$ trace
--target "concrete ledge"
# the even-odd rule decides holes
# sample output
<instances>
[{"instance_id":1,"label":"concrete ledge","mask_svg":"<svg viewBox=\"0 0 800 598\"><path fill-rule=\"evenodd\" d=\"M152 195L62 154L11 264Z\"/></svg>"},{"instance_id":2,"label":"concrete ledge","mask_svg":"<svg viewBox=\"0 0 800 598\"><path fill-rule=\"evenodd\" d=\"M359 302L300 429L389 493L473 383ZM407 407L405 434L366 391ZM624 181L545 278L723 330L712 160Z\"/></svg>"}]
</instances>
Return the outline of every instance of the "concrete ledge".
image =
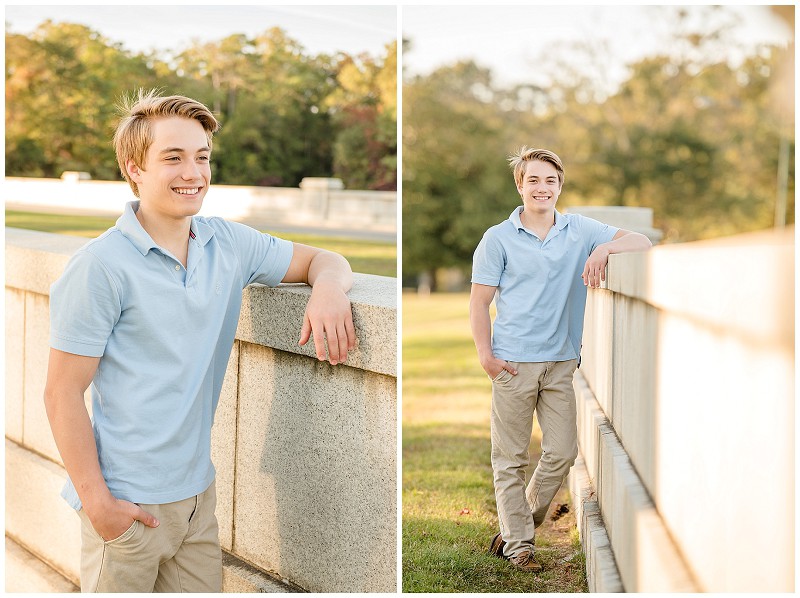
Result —
<instances>
[{"instance_id":1,"label":"concrete ledge","mask_svg":"<svg viewBox=\"0 0 800 598\"><path fill-rule=\"evenodd\" d=\"M349 295L353 309L353 317L358 343L356 350L349 353L345 365L397 377L396 345L397 314L397 298L396 279L387 277L356 273L354 277L354 283ZM242 310L236 336L240 340L315 358L313 336L305 346L298 346L298 341L306 305L312 288L304 284L284 285L273 288L254 284L245 289L243 296ZM274 314L282 314L280 319L275 319Z\"/></svg>"},{"instance_id":2,"label":"concrete ledge","mask_svg":"<svg viewBox=\"0 0 800 598\"><path fill-rule=\"evenodd\" d=\"M223 592L228 593L295 593L305 591L290 584L287 580L274 577L239 559L224 550L222 554L223 568Z\"/></svg>"},{"instance_id":3,"label":"concrete ledge","mask_svg":"<svg viewBox=\"0 0 800 598\"><path fill-rule=\"evenodd\" d=\"M397 284L395 278L355 273L353 287L349 293L358 342L357 350L349 353L346 365L397 377ZM244 289L241 315L236 335L237 339L311 357L315 356L313 338L302 348L298 344L303 315L312 288L302 284L281 285L273 288L255 284ZM51 285L62 273L69 259L87 240L69 236L10 228L6 228L6 287L48 296ZM274 318L275 314L281 314L281 318Z\"/></svg>"},{"instance_id":4,"label":"concrete ledge","mask_svg":"<svg viewBox=\"0 0 800 598\"><path fill-rule=\"evenodd\" d=\"M6 272L5 287L28 291L49 296L50 286L62 273L70 257L90 240L71 236L10 228L6 227L5 232L5 266Z\"/></svg>"},{"instance_id":5,"label":"concrete ledge","mask_svg":"<svg viewBox=\"0 0 800 598\"><path fill-rule=\"evenodd\" d=\"M586 558L586 572L589 591L595 593L615 593L624 591L607 533L600 513L594 489L585 467L583 458L579 456L569 474L568 483L573 499L580 538Z\"/></svg>"},{"instance_id":6,"label":"concrete ledge","mask_svg":"<svg viewBox=\"0 0 800 598\"><path fill-rule=\"evenodd\" d=\"M664 524L622 446L580 373L577 372L575 388L578 407L579 429L584 430L579 440L584 463L590 464L587 475L594 479L599 506L624 588L629 592L693 592L700 591L687 566L670 537ZM587 435L598 440L588 443L584 440ZM586 550L588 563L590 551Z\"/></svg>"},{"instance_id":7,"label":"concrete ledge","mask_svg":"<svg viewBox=\"0 0 800 598\"><path fill-rule=\"evenodd\" d=\"M79 588L40 560L34 555L7 536L5 540L5 592L10 593L31 592L68 593L81 592Z\"/></svg>"},{"instance_id":8,"label":"concrete ledge","mask_svg":"<svg viewBox=\"0 0 800 598\"><path fill-rule=\"evenodd\" d=\"M655 247L647 252L610 255L607 282L608 289L646 302L660 309L688 317L705 326L713 326L725 330L735 330L758 342L774 342L790 351L794 345L794 227L778 232L761 232L722 239ZM735 264L736 276L731 273L731 264Z\"/></svg>"}]
</instances>

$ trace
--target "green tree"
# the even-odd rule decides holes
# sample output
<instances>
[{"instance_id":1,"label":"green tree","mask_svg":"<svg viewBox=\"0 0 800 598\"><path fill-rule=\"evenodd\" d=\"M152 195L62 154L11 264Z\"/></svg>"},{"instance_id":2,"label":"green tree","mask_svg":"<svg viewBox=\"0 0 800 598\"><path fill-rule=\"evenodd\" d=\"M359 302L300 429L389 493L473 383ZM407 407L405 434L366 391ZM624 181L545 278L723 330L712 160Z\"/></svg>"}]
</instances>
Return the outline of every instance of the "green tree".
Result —
<instances>
[{"instance_id":1,"label":"green tree","mask_svg":"<svg viewBox=\"0 0 800 598\"><path fill-rule=\"evenodd\" d=\"M491 73L470 61L439 69L428 76L415 78L404 85L403 94L403 272L412 276L425 272L434 280L432 275L437 268L448 267L468 268L476 245L485 229L507 217L516 204L518 197L504 157L509 153L508 132L503 116L488 99L492 92Z\"/></svg>"},{"instance_id":2,"label":"green tree","mask_svg":"<svg viewBox=\"0 0 800 598\"><path fill-rule=\"evenodd\" d=\"M31 36L6 34L6 171L8 175L57 177L65 170L89 171L94 178L117 180L119 175L110 141L118 116L116 110L117 101L141 88L159 88L166 93L192 96L211 107L223 126L215 140L215 179L217 183L260 185L297 186L305 176L332 176L341 170L349 187L392 188L396 185L396 95L395 91L396 47L389 45L382 63L366 55L357 62L370 86L367 93L350 95L342 108L333 97L346 85L339 80L340 72L349 77L349 56L310 55L281 29L275 27L253 37L238 33L213 42L197 43L178 54L132 54L83 25L45 22ZM338 150L340 166L334 166ZM359 152L367 158L360 162Z\"/></svg>"},{"instance_id":3,"label":"green tree","mask_svg":"<svg viewBox=\"0 0 800 598\"><path fill-rule=\"evenodd\" d=\"M114 179L119 177L116 162L109 141L116 118L115 99L134 86L158 84L155 75L142 56L131 56L121 46L110 43L98 33L82 25L46 21L29 37L11 34L6 36L6 171L8 175L57 177L65 170L89 171L95 178Z\"/></svg>"},{"instance_id":4,"label":"green tree","mask_svg":"<svg viewBox=\"0 0 800 598\"><path fill-rule=\"evenodd\" d=\"M334 173L350 188L394 190L397 182L396 85L397 43L386 45L386 55L382 61L376 61L366 54L355 58L345 54L339 56L336 91L329 97L329 106L337 132L334 147Z\"/></svg>"},{"instance_id":5,"label":"green tree","mask_svg":"<svg viewBox=\"0 0 800 598\"><path fill-rule=\"evenodd\" d=\"M549 84L526 83L503 89L491 83L491 72L470 63L458 63L438 70L429 76L412 78L404 84L403 150L403 268L409 285L416 275L449 266L469 271L470 257L484 230L507 217L519 200L503 158L521 144L553 149L565 163L566 179L559 205L562 210L572 205L611 205L652 207L655 226L665 232L664 242L689 241L769 228L774 220L780 168L785 170L789 198L794 192L794 139L772 104L771 89L776 69L789 51L765 46L739 64L727 61L733 43L726 23L708 34L698 35L688 26L681 8L663 8L663 19L672 19L672 41L663 52L628 65L628 75L621 85L613 86L603 76L608 59L602 46L585 43L553 45L536 61L538 73L549 74ZM789 205L787 220L794 221L794 207ZM780 160L780 147L789 158Z\"/></svg>"}]
</instances>

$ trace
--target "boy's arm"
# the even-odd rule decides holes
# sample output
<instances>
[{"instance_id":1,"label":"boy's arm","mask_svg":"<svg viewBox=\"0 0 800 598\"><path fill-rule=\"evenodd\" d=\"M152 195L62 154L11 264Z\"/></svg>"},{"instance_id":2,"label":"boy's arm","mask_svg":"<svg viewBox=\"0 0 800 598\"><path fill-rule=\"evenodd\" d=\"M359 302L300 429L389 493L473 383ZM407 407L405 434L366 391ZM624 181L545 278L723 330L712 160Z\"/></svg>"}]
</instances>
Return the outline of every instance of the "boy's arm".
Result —
<instances>
[{"instance_id":1,"label":"boy's arm","mask_svg":"<svg viewBox=\"0 0 800 598\"><path fill-rule=\"evenodd\" d=\"M481 366L493 380L504 369L516 376L517 371L510 366L507 361L496 358L493 354L491 343L491 321L489 311L489 307L494 297L497 287L473 283L471 288L470 301L470 321L473 337Z\"/></svg>"},{"instance_id":2,"label":"boy's arm","mask_svg":"<svg viewBox=\"0 0 800 598\"><path fill-rule=\"evenodd\" d=\"M324 339L327 339L329 360L332 365L346 361L348 350L353 350L356 345L356 337L353 323L351 305L346 293L350 290L353 280L352 271L348 262L344 257L336 253L300 244L294 243L293 255L287 272L281 282L302 282L312 286L312 293L306 308L299 341L299 345L305 345L313 332L316 354L319 360L325 360L326 355Z\"/></svg>"},{"instance_id":3,"label":"boy's arm","mask_svg":"<svg viewBox=\"0 0 800 598\"><path fill-rule=\"evenodd\" d=\"M156 527L159 521L133 503L115 498L109 490L101 473L93 430L84 401L84 393L91 381L98 366L100 358L82 356L64 352L51 348L44 397L46 410L56 444L70 478L77 491L84 509L96 531L107 541L121 536L136 519L151 527Z\"/></svg>"},{"instance_id":4,"label":"boy's arm","mask_svg":"<svg viewBox=\"0 0 800 598\"><path fill-rule=\"evenodd\" d=\"M587 260L582 276L585 285L589 285L595 288L599 286L601 280L605 281L606 266L609 254L650 250L652 244L648 238L642 234L620 228L611 241L598 245Z\"/></svg>"}]
</instances>

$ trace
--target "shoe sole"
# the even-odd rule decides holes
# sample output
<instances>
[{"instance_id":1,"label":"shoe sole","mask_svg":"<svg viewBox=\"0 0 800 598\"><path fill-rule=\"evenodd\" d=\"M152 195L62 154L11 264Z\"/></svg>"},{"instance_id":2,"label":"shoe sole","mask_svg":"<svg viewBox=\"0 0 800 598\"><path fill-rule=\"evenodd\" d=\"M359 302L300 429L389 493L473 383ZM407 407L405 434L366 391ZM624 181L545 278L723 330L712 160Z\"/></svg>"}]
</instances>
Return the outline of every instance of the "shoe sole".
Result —
<instances>
[{"instance_id":1,"label":"shoe sole","mask_svg":"<svg viewBox=\"0 0 800 598\"><path fill-rule=\"evenodd\" d=\"M502 540L501 533L497 533L492 539L488 552L493 556L504 559L507 559L503 553L503 547L506 543Z\"/></svg>"}]
</instances>

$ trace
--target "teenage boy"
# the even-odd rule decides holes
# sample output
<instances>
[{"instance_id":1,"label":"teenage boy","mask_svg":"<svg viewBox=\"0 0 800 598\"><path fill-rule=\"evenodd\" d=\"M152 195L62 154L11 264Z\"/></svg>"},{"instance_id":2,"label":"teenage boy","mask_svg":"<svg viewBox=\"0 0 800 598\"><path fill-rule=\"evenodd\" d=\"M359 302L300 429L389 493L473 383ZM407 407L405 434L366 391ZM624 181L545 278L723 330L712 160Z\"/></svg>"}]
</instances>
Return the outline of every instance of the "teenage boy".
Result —
<instances>
[{"instance_id":1,"label":"teenage boy","mask_svg":"<svg viewBox=\"0 0 800 598\"><path fill-rule=\"evenodd\" d=\"M299 344L305 344L313 333L317 359L328 359L332 365L343 362L356 344L348 292L353 281L350 266L341 255L275 238L238 223L197 216L211 180L212 135L220 127L207 107L189 98L141 92L126 108L113 139L120 170L139 200L128 203L116 225L78 250L51 291L51 348L45 394L49 422L69 477L62 494L82 520L81 586L84 592L221 592L222 567L215 508L215 471L210 458L211 429L239 318L242 290L251 283L305 282L313 287L300 332ZM82 395L91 383L93 418L89 418Z\"/></svg>"},{"instance_id":2,"label":"teenage boy","mask_svg":"<svg viewBox=\"0 0 800 598\"><path fill-rule=\"evenodd\" d=\"M474 254L470 310L471 328L481 365L492 380L491 453L500 532L492 540L489 552L509 559L517 567L526 571L540 571L541 565L533 560L535 528L542 525L551 502L577 456L576 403L572 385L573 373L579 362L587 284L596 288L604 278L608 254L649 249L651 245L647 237L578 215L560 214L555 208L565 178L561 160L552 151L523 147L509 159L523 204L512 212L509 219L487 230ZM534 411L542 430L542 455L526 489L525 480ZM488 308L495 296L497 313L493 331Z\"/></svg>"}]
</instances>

